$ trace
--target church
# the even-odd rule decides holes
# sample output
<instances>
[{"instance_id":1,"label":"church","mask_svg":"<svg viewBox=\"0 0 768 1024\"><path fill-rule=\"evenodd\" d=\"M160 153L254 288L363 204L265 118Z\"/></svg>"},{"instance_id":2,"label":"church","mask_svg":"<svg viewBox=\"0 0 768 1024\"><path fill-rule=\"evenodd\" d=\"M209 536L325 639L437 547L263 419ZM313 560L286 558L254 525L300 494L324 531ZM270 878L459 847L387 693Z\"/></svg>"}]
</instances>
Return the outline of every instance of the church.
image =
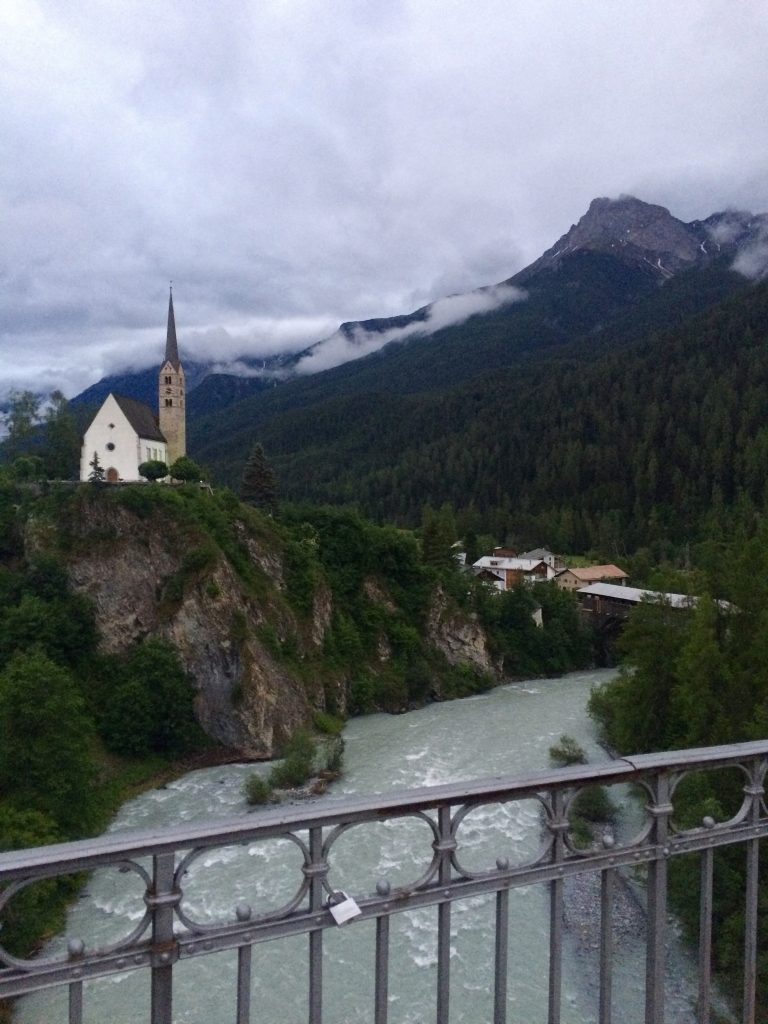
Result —
<instances>
[{"instance_id":1,"label":"church","mask_svg":"<svg viewBox=\"0 0 768 1024\"><path fill-rule=\"evenodd\" d=\"M134 399L110 393L104 401L84 435L80 465L80 480L88 480L95 454L109 482L140 480L139 465L150 460L162 461L170 467L177 458L186 454L185 393L185 375L179 356L171 289L169 304L165 356L159 371L158 386L158 409L156 414L145 404Z\"/></svg>"}]
</instances>

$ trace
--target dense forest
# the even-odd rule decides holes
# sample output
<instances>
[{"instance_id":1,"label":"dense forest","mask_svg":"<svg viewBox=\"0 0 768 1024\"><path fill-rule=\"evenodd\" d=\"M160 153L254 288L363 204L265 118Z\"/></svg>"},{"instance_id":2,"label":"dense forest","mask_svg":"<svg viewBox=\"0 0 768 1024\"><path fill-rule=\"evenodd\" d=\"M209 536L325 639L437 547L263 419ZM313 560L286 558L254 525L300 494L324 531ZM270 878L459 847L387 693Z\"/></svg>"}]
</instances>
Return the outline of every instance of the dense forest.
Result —
<instances>
[{"instance_id":1,"label":"dense forest","mask_svg":"<svg viewBox=\"0 0 768 1024\"><path fill-rule=\"evenodd\" d=\"M599 550L614 560L645 547L656 561L696 544L721 531L732 514L748 521L764 504L764 469L768 452L768 363L765 352L768 317L768 283L745 289L671 329L658 329L617 347L601 336L588 351L581 346L567 346L472 379L447 390L403 392L386 388L385 359L380 362L381 389L348 394L342 388L318 399L319 380L305 386L307 404L288 407L288 386L247 407L253 419L242 425L243 437L256 433L274 462L285 496L323 502L356 503L364 514L410 526L418 524L424 503L453 505L460 525L520 544L542 543L567 551ZM224 476L239 472L237 434L224 432L225 446L207 421L208 443L198 442L201 456ZM238 405L229 417L232 431L238 426Z\"/></svg>"}]
</instances>

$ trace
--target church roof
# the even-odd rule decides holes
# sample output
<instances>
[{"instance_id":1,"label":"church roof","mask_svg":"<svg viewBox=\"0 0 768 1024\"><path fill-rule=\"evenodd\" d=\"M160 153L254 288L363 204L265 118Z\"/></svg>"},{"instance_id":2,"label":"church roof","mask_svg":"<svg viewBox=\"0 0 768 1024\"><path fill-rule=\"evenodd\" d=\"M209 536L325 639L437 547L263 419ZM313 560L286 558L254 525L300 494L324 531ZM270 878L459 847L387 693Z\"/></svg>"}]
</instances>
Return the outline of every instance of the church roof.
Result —
<instances>
[{"instance_id":1,"label":"church roof","mask_svg":"<svg viewBox=\"0 0 768 1024\"><path fill-rule=\"evenodd\" d=\"M176 333L174 310L173 305L172 290L170 291L169 303L166 346L164 362L170 362L176 371L179 369L180 363Z\"/></svg>"},{"instance_id":2,"label":"church roof","mask_svg":"<svg viewBox=\"0 0 768 1024\"><path fill-rule=\"evenodd\" d=\"M160 430L155 416L149 406L141 402L131 398L113 393L113 397L138 436L144 439L156 441L166 442L166 438Z\"/></svg>"}]
</instances>

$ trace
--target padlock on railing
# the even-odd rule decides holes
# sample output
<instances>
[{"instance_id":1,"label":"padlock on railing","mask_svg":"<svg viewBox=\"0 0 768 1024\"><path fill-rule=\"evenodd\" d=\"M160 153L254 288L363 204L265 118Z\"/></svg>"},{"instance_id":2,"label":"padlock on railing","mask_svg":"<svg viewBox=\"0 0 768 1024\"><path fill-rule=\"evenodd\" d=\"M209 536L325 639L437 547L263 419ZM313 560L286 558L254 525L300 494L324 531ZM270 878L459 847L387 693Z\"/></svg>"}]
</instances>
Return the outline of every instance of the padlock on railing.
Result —
<instances>
[{"instance_id":1,"label":"padlock on railing","mask_svg":"<svg viewBox=\"0 0 768 1024\"><path fill-rule=\"evenodd\" d=\"M357 903L342 890L337 890L332 893L328 901L328 908L337 925L343 925L351 919L361 914L362 912Z\"/></svg>"}]
</instances>

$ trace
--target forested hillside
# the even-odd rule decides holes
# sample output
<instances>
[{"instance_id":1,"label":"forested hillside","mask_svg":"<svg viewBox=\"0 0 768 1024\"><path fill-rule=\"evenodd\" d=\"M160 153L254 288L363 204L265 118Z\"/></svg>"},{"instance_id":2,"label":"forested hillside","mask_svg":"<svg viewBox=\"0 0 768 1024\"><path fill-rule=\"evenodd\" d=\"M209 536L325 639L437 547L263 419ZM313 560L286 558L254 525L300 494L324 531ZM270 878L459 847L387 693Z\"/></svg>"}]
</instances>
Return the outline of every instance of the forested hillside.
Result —
<instances>
[{"instance_id":1,"label":"forested hillside","mask_svg":"<svg viewBox=\"0 0 768 1024\"><path fill-rule=\"evenodd\" d=\"M696 608L686 612L663 604L640 605L630 620L622 640L625 663L618 677L593 693L589 707L618 753L649 752L765 739L768 728L768 661L765 642L768 635L768 526L763 519L751 539L740 526L713 551L708 570L699 574L695 586L701 597ZM714 967L737 1001L741 994L744 929L745 856L742 845L715 851L714 889ZM736 769L692 774L682 780L674 792L675 824L687 828L699 827L706 815L721 823L735 816L742 802L746 777ZM670 860L672 898L692 941L697 941L699 917L699 859L684 857ZM768 984L768 950L763 929L758 941L758 991L765 992ZM761 850L761 909L768 900L766 850ZM768 1022L768 1005L763 998L756 1021Z\"/></svg>"},{"instance_id":2,"label":"forested hillside","mask_svg":"<svg viewBox=\"0 0 768 1024\"><path fill-rule=\"evenodd\" d=\"M450 503L470 527L534 543L543 538L560 550L584 550L595 547L616 558L646 545L660 558L673 546L691 543L727 526L731 514L748 517L765 502L764 477L768 447L768 285L743 286L724 301L711 305L718 290L729 290L714 272L703 299L698 274L670 282L679 297L690 289L690 305L709 304L710 308L668 330L652 329L637 339L641 325L658 321L659 305L668 310L672 293L663 289L653 303L599 335L590 351L582 344L559 348L548 360L541 357L494 370L447 390L395 393L383 386L378 391L323 388L324 374L303 383L301 404L291 407L287 388L233 408L218 438L211 422L202 421L210 440L204 444L196 427L197 452L224 476L236 476L245 438L257 434L275 463L284 496L358 503L365 513L407 524L418 523L423 505ZM408 347L385 361L407 359ZM377 366L381 382L385 359Z\"/></svg>"}]
</instances>

